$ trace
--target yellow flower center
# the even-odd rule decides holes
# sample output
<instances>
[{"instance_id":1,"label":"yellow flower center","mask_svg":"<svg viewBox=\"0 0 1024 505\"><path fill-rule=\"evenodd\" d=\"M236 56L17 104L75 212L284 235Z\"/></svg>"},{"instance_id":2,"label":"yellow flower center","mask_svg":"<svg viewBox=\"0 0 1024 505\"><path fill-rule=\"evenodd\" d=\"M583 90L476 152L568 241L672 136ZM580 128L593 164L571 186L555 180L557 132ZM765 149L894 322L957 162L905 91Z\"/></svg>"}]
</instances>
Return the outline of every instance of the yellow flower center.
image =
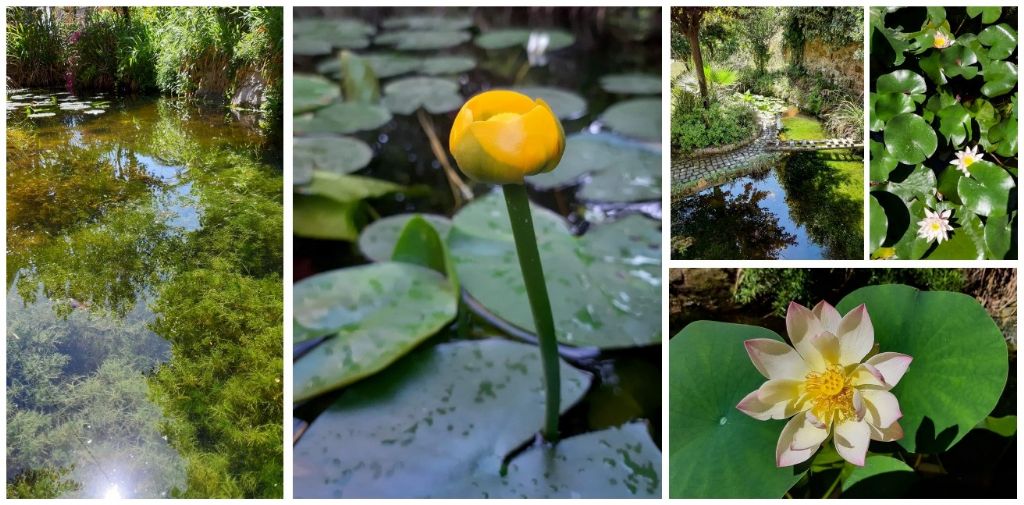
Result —
<instances>
[{"instance_id":1,"label":"yellow flower center","mask_svg":"<svg viewBox=\"0 0 1024 505\"><path fill-rule=\"evenodd\" d=\"M971 165L975 162L975 158L973 156L969 155L965 155L962 160L965 167L969 167Z\"/></svg>"},{"instance_id":2,"label":"yellow flower center","mask_svg":"<svg viewBox=\"0 0 1024 505\"><path fill-rule=\"evenodd\" d=\"M934 38L933 42L934 48L942 48L946 45L947 39L943 34L937 33Z\"/></svg>"},{"instance_id":3,"label":"yellow flower center","mask_svg":"<svg viewBox=\"0 0 1024 505\"><path fill-rule=\"evenodd\" d=\"M939 231L941 227L940 223L938 222L933 222L931 225L931 229L934 231Z\"/></svg>"},{"instance_id":4,"label":"yellow flower center","mask_svg":"<svg viewBox=\"0 0 1024 505\"><path fill-rule=\"evenodd\" d=\"M839 365L832 365L824 372L811 372L805 376L805 388L811 399L812 404L811 413L820 420L826 423L840 422L854 416L853 397L853 391L843 370Z\"/></svg>"}]
</instances>

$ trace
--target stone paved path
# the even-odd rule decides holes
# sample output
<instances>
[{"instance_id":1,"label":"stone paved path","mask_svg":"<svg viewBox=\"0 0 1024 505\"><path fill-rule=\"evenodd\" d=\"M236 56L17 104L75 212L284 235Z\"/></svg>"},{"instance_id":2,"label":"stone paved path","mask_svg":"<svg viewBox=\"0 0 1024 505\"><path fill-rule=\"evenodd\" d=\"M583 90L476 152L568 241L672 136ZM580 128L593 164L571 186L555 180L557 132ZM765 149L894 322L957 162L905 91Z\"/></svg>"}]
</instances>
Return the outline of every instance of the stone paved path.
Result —
<instances>
[{"instance_id":1,"label":"stone paved path","mask_svg":"<svg viewBox=\"0 0 1024 505\"><path fill-rule=\"evenodd\" d=\"M748 169L752 161L763 155L772 155L766 151L767 144L776 142L778 134L778 120L772 115L761 113L760 122L764 127L759 137L748 145L728 153L698 157L684 157L672 162L671 170L672 192L673 198L689 195L708 187L724 183Z\"/></svg>"}]
</instances>

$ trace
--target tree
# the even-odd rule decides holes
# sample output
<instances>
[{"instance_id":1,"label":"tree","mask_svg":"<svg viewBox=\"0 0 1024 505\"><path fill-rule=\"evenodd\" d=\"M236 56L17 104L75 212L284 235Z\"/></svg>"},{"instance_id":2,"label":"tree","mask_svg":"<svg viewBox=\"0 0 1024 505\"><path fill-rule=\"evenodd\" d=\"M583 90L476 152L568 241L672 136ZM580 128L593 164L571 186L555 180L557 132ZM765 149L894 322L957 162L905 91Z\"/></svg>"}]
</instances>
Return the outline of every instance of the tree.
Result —
<instances>
[{"instance_id":1,"label":"tree","mask_svg":"<svg viewBox=\"0 0 1024 505\"><path fill-rule=\"evenodd\" d=\"M709 107L709 95L704 70L704 65L699 42L699 33L704 14L711 8L707 7L677 7L672 9L673 20L676 25L681 28L688 39L693 67L699 88L704 107Z\"/></svg>"}]
</instances>

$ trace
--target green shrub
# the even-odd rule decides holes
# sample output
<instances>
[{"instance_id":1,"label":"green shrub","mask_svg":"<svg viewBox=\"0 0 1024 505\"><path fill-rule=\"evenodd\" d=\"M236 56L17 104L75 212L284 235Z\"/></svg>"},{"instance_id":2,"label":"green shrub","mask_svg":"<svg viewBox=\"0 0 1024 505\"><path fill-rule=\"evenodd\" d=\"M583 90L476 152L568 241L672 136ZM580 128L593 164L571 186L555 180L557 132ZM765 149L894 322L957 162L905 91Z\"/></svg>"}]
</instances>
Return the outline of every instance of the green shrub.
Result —
<instances>
[{"instance_id":1,"label":"green shrub","mask_svg":"<svg viewBox=\"0 0 1024 505\"><path fill-rule=\"evenodd\" d=\"M44 87L64 82L65 64L62 28L53 16L47 15L45 8L39 7L8 7L6 11L7 61L7 77L9 85L24 87Z\"/></svg>"},{"instance_id":2,"label":"green shrub","mask_svg":"<svg viewBox=\"0 0 1024 505\"><path fill-rule=\"evenodd\" d=\"M674 90L675 95L671 121L672 149L685 152L712 146L734 143L750 137L755 133L757 126L757 116L753 107L747 104L735 101L712 101L706 109L697 96L682 90Z\"/></svg>"}]
</instances>

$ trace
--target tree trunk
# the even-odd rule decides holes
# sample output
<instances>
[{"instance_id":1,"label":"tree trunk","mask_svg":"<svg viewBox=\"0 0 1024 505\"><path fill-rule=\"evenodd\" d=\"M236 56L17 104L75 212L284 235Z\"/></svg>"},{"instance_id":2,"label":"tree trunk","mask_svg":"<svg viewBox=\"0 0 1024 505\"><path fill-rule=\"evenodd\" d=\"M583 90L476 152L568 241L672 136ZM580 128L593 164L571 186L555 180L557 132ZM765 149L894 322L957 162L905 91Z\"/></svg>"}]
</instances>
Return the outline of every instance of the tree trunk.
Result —
<instances>
[{"instance_id":1,"label":"tree trunk","mask_svg":"<svg viewBox=\"0 0 1024 505\"><path fill-rule=\"evenodd\" d=\"M706 80L703 69L704 65L699 40L700 16L694 16L690 15L688 19L688 23L686 27L686 34L689 41L692 59L701 97L705 108L709 106L709 98Z\"/></svg>"}]
</instances>

